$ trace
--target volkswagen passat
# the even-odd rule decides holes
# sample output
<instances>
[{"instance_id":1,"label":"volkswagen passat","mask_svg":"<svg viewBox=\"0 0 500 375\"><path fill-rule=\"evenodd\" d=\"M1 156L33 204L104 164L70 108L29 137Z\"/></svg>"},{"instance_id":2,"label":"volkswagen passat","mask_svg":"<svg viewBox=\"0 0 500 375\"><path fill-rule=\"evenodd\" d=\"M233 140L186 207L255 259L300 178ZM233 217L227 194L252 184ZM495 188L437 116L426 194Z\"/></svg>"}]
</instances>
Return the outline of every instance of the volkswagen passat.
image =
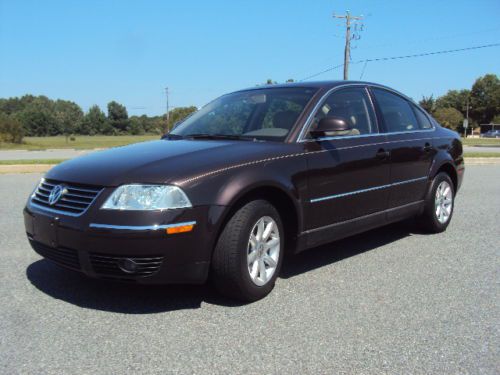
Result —
<instances>
[{"instance_id":1,"label":"volkswagen passat","mask_svg":"<svg viewBox=\"0 0 500 375\"><path fill-rule=\"evenodd\" d=\"M421 108L399 92L377 84L344 81L275 85L238 91L218 98L179 124L162 139L93 153L62 163L48 172L31 195L23 212L29 241L36 252L60 265L97 278L124 280L139 283L203 283L210 277L220 291L227 295L249 301L261 298L273 290L284 256L413 216L430 232L444 232L452 218L455 195L460 187L464 171L461 141L456 133L442 127Z\"/></svg>"}]
</instances>

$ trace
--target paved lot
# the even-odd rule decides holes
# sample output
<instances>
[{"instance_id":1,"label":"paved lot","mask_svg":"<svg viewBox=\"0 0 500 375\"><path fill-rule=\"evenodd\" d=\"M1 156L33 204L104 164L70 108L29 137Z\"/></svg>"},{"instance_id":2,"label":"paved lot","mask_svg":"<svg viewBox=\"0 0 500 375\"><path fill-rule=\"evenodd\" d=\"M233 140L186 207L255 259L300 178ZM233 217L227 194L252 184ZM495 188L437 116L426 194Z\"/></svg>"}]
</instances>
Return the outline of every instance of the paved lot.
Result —
<instances>
[{"instance_id":1,"label":"paved lot","mask_svg":"<svg viewBox=\"0 0 500 375\"><path fill-rule=\"evenodd\" d=\"M466 180L457 202L454 220L447 232L439 235L425 235L418 232L409 223L394 225L307 252L288 261L274 291L268 298L250 305L236 305L219 297L208 287L167 287L145 288L97 282L58 268L31 251L23 233L21 208L40 175L0 175L0 251L3 256L0 265L0 374L110 374L137 373L151 374L188 373L252 373L445 374L498 374L500 370L500 225L500 166L470 166L466 172Z\"/></svg>"},{"instance_id":2,"label":"paved lot","mask_svg":"<svg viewBox=\"0 0 500 375\"><path fill-rule=\"evenodd\" d=\"M0 150L0 160L28 160L51 159L67 159L76 157L90 152L94 150L85 150L63 149L56 149L52 150L42 150L38 151L34 150L33 151L27 150Z\"/></svg>"},{"instance_id":3,"label":"paved lot","mask_svg":"<svg viewBox=\"0 0 500 375\"><path fill-rule=\"evenodd\" d=\"M464 146L464 148L463 148L465 153L472 152L478 153L476 152L483 153L499 153L500 156L500 147L496 147L478 146Z\"/></svg>"}]
</instances>

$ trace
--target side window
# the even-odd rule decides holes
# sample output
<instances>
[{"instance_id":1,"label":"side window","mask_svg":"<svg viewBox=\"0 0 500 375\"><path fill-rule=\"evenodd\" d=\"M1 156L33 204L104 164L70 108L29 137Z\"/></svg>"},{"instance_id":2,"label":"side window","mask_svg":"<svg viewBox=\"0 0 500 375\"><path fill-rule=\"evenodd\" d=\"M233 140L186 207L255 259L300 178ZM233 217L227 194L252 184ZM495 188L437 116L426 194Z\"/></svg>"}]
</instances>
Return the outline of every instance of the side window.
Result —
<instances>
[{"instance_id":1,"label":"side window","mask_svg":"<svg viewBox=\"0 0 500 375\"><path fill-rule=\"evenodd\" d=\"M314 117L311 129L316 127L321 119L330 116L343 117L347 122L351 129L347 131L339 132L334 136L355 135L369 134L378 132L374 120L374 115L368 97L364 88L349 88L333 92L324 102L316 113Z\"/></svg>"},{"instance_id":2,"label":"side window","mask_svg":"<svg viewBox=\"0 0 500 375\"><path fill-rule=\"evenodd\" d=\"M413 109L417 118L418 124L421 130L422 129L431 129L432 127L432 125L429 119L418 107L414 106L412 106Z\"/></svg>"},{"instance_id":3,"label":"side window","mask_svg":"<svg viewBox=\"0 0 500 375\"><path fill-rule=\"evenodd\" d=\"M375 88L372 89L380 109L388 132L401 132L418 130L419 128L418 122L409 102L397 95L391 93L385 90Z\"/></svg>"}]
</instances>

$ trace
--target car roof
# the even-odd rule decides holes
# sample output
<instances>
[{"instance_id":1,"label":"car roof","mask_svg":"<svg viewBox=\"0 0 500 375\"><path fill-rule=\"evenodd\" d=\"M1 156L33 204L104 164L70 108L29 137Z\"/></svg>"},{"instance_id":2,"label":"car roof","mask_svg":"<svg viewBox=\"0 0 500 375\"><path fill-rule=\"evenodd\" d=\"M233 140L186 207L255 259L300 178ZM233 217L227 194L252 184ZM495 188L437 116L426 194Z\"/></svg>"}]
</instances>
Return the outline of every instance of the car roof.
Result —
<instances>
[{"instance_id":1,"label":"car roof","mask_svg":"<svg viewBox=\"0 0 500 375\"><path fill-rule=\"evenodd\" d=\"M236 92L243 91L272 88L287 88L291 87L312 88L317 88L330 89L338 86L350 84L374 85L384 87L388 87L383 85L375 83L363 81L339 80L333 80L331 81L314 81L300 82L296 82L277 84L265 84L259 85L236 91Z\"/></svg>"}]
</instances>

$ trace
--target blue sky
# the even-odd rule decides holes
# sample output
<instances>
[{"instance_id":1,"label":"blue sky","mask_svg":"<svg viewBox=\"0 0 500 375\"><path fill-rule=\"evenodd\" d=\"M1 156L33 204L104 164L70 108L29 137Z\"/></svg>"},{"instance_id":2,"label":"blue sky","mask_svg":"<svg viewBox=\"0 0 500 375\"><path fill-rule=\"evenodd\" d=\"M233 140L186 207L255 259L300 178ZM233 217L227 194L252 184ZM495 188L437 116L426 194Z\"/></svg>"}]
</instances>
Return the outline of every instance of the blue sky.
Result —
<instances>
[{"instance_id":1,"label":"blue sky","mask_svg":"<svg viewBox=\"0 0 500 375\"><path fill-rule=\"evenodd\" d=\"M0 97L19 96L28 93L76 101L86 110L93 103L104 108L111 99L128 106L129 114L159 114L165 111L165 86L170 86L172 106L196 105L200 106L223 93L265 82L267 78L282 82L289 78L300 79L343 62L343 28L332 17L333 12L341 13L346 10L365 16L364 29L352 52L353 60L445 50L500 42L500 0L365 1L299 0L205 1L138 1L74 0L58 1L0 0ZM423 95L441 95L449 89L469 88L478 76L488 73L500 73L500 46L474 51L401 60L368 63L362 79L390 85L417 100ZM337 69L314 79L342 79L342 69ZM350 70L350 79L359 79L364 65L355 63Z\"/></svg>"}]
</instances>

